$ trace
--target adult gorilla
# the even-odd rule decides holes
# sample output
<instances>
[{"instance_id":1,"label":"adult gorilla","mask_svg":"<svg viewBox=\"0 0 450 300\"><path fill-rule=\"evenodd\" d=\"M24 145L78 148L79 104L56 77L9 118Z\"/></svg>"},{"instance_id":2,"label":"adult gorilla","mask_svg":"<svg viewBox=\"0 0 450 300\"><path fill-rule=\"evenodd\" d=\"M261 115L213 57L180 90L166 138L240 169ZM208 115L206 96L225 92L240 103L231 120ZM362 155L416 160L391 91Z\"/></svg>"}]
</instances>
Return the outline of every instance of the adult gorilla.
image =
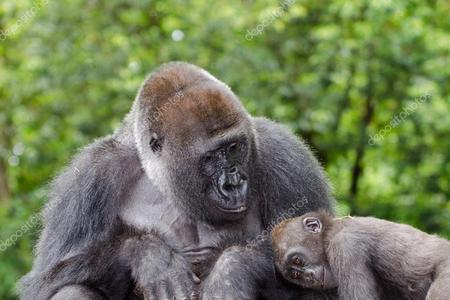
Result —
<instances>
[{"instance_id":1,"label":"adult gorilla","mask_svg":"<svg viewBox=\"0 0 450 300\"><path fill-rule=\"evenodd\" d=\"M321 168L307 147L283 127L263 118L252 118L227 86L202 69L188 63L168 63L152 73L141 87L131 111L125 118L122 125L114 134L95 141L80 152L71 163L55 180L33 269L22 281L22 299L126 299L143 297L147 299L197 299L201 293L202 299L256 299L264 291L275 295L275 274L270 253L264 250L264 242L247 244L253 239L258 240L260 233L282 216L295 216L320 208L331 210L328 184Z\"/></svg>"}]
</instances>

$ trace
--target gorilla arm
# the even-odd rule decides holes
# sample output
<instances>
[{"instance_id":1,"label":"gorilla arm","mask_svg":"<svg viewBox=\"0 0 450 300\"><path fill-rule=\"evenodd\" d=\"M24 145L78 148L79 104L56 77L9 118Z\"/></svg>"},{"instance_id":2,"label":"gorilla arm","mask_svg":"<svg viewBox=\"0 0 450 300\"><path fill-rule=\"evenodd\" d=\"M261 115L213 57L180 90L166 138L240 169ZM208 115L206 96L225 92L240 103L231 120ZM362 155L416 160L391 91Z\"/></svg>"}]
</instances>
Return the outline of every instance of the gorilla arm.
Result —
<instances>
[{"instance_id":1,"label":"gorilla arm","mask_svg":"<svg viewBox=\"0 0 450 300\"><path fill-rule=\"evenodd\" d=\"M191 270L191 266L182 255L179 254L172 248L156 233L129 238L125 243L123 250L123 256L127 258L132 271L132 277L136 282L138 291L143 294L144 299L190 299L195 300L199 298L196 284L200 283L200 279L193 274Z\"/></svg>"},{"instance_id":2,"label":"gorilla arm","mask_svg":"<svg viewBox=\"0 0 450 300\"><path fill-rule=\"evenodd\" d=\"M143 174L135 150L118 143L113 139L108 137L95 142L83 150L61 174L53 181L51 198L45 211L43 232L37 248L37 257L32 271L21 280L21 299L47 299L64 287L74 285L71 289L71 295L78 299L97 299L90 296L96 292L86 293L87 285L94 285L106 295L114 295L113 299L118 298L128 291L129 279L125 279L127 271L116 257L120 240L113 238L120 235L122 227L117 215L123 198L137 178ZM86 285L80 289L76 285Z\"/></svg>"},{"instance_id":3,"label":"gorilla arm","mask_svg":"<svg viewBox=\"0 0 450 300\"><path fill-rule=\"evenodd\" d=\"M262 251L263 246L259 250L241 246L231 246L224 251L216 262L213 269L202 286L202 300L229 299L236 299L249 300L256 299L255 296L259 294L258 288L270 284L266 280L273 277L275 273L270 255Z\"/></svg>"}]
</instances>

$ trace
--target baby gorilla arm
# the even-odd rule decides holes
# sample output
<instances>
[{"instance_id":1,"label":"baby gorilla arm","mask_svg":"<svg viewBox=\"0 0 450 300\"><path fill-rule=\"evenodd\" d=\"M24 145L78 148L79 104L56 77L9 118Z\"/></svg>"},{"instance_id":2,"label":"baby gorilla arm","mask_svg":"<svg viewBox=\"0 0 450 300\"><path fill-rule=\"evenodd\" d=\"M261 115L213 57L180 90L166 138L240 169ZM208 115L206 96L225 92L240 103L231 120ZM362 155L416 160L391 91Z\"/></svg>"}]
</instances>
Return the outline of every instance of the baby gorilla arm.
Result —
<instances>
[{"instance_id":1,"label":"baby gorilla arm","mask_svg":"<svg viewBox=\"0 0 450 300\"><path fill-rule=\"evenodd\" d=\"M123 252L131 268L132 276L136 282L138 290L143 293L145 299L151 300L156 299L160 300L177 299L187 299L198 300L197 285L201 281L192 273L190 264L186 261L184 257L178 254L159 237L155 235L148 234L143 236L131 238L125 242Z\"/></svg>"}]
</instances>

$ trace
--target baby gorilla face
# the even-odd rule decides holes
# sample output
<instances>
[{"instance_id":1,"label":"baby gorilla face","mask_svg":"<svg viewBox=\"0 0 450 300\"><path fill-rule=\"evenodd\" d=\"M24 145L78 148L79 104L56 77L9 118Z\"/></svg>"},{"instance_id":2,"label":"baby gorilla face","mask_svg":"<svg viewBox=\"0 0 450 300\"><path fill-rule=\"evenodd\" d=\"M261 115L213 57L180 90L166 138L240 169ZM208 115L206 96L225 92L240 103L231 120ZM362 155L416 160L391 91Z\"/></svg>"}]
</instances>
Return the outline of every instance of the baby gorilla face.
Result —
<instances>
[{"instance_id":1,"label":"baby gorilla face","mask_svg":"<svg viewBox=\"0 0 450 300\"><path fill-rule=\"evenodd\" d=\"M288 281L306 288L319 289L328 289L338 286L332 273L324 251L323 234L323 224L319 217L311 214L308 214L303 216L280 223L274 230L272 234L272 239L275 256L275 263L278 269L281 273Z\"/></svg>"},{"instance_id":2,"label":"baby gorilla face","mask_svg":"<svg viewBox=\"0 0 450 300\"><path fill-rule=\"evenodd\" d=\"M297 247L288 250L281 260L276 260L276 265L286 279L293 283L306 288L321 289L331 288L333 286L329 286L331 272L330 272L326 263L316 263L312 261L310 251L301 247Z\"/></svg>"}]
</instances>

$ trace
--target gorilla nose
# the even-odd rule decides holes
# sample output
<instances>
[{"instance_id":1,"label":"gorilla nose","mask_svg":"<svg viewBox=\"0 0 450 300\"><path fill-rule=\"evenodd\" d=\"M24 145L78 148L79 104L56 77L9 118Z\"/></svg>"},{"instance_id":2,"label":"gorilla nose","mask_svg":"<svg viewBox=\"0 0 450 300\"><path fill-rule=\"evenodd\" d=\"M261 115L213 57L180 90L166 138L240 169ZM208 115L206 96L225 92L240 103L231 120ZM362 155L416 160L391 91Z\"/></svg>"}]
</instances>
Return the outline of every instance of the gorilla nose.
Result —
<instances>
[{"instance_id":1,"label":"gorilla nose","mask_svg":"<svg viewBox=\"0 0 450 300\"><path fill-rule=\"evenodd\" d=\"M229 169L229 174L234 174L238 172L238 170L236 166L234 166Z\"/></svg>"},{"instance_id":2,"label":"gorilla nose","mask_svg":"<svg viewBox=\"0 0 450 300\"><path fill-rule=\"evenodd\" d=\"M223 172L219 179L218 183L220 192L225 196L234 198L236 197L243 196L246 192L246 177L241 174L236 166L234 166L229 169Z\"/></svg>"},{"instance_id":3,"label":"gorilla nose","mask_svg":"<svg viewBox=\"0 0 450 300\"><path fill-rule=\"evenodd\" d=\"M238 171L237 167L232 167L228 172L228 177L227 184L233 186L237 186L239 185L241 180L241 176L239 172Z\"/></svg>"}]
</instances>

